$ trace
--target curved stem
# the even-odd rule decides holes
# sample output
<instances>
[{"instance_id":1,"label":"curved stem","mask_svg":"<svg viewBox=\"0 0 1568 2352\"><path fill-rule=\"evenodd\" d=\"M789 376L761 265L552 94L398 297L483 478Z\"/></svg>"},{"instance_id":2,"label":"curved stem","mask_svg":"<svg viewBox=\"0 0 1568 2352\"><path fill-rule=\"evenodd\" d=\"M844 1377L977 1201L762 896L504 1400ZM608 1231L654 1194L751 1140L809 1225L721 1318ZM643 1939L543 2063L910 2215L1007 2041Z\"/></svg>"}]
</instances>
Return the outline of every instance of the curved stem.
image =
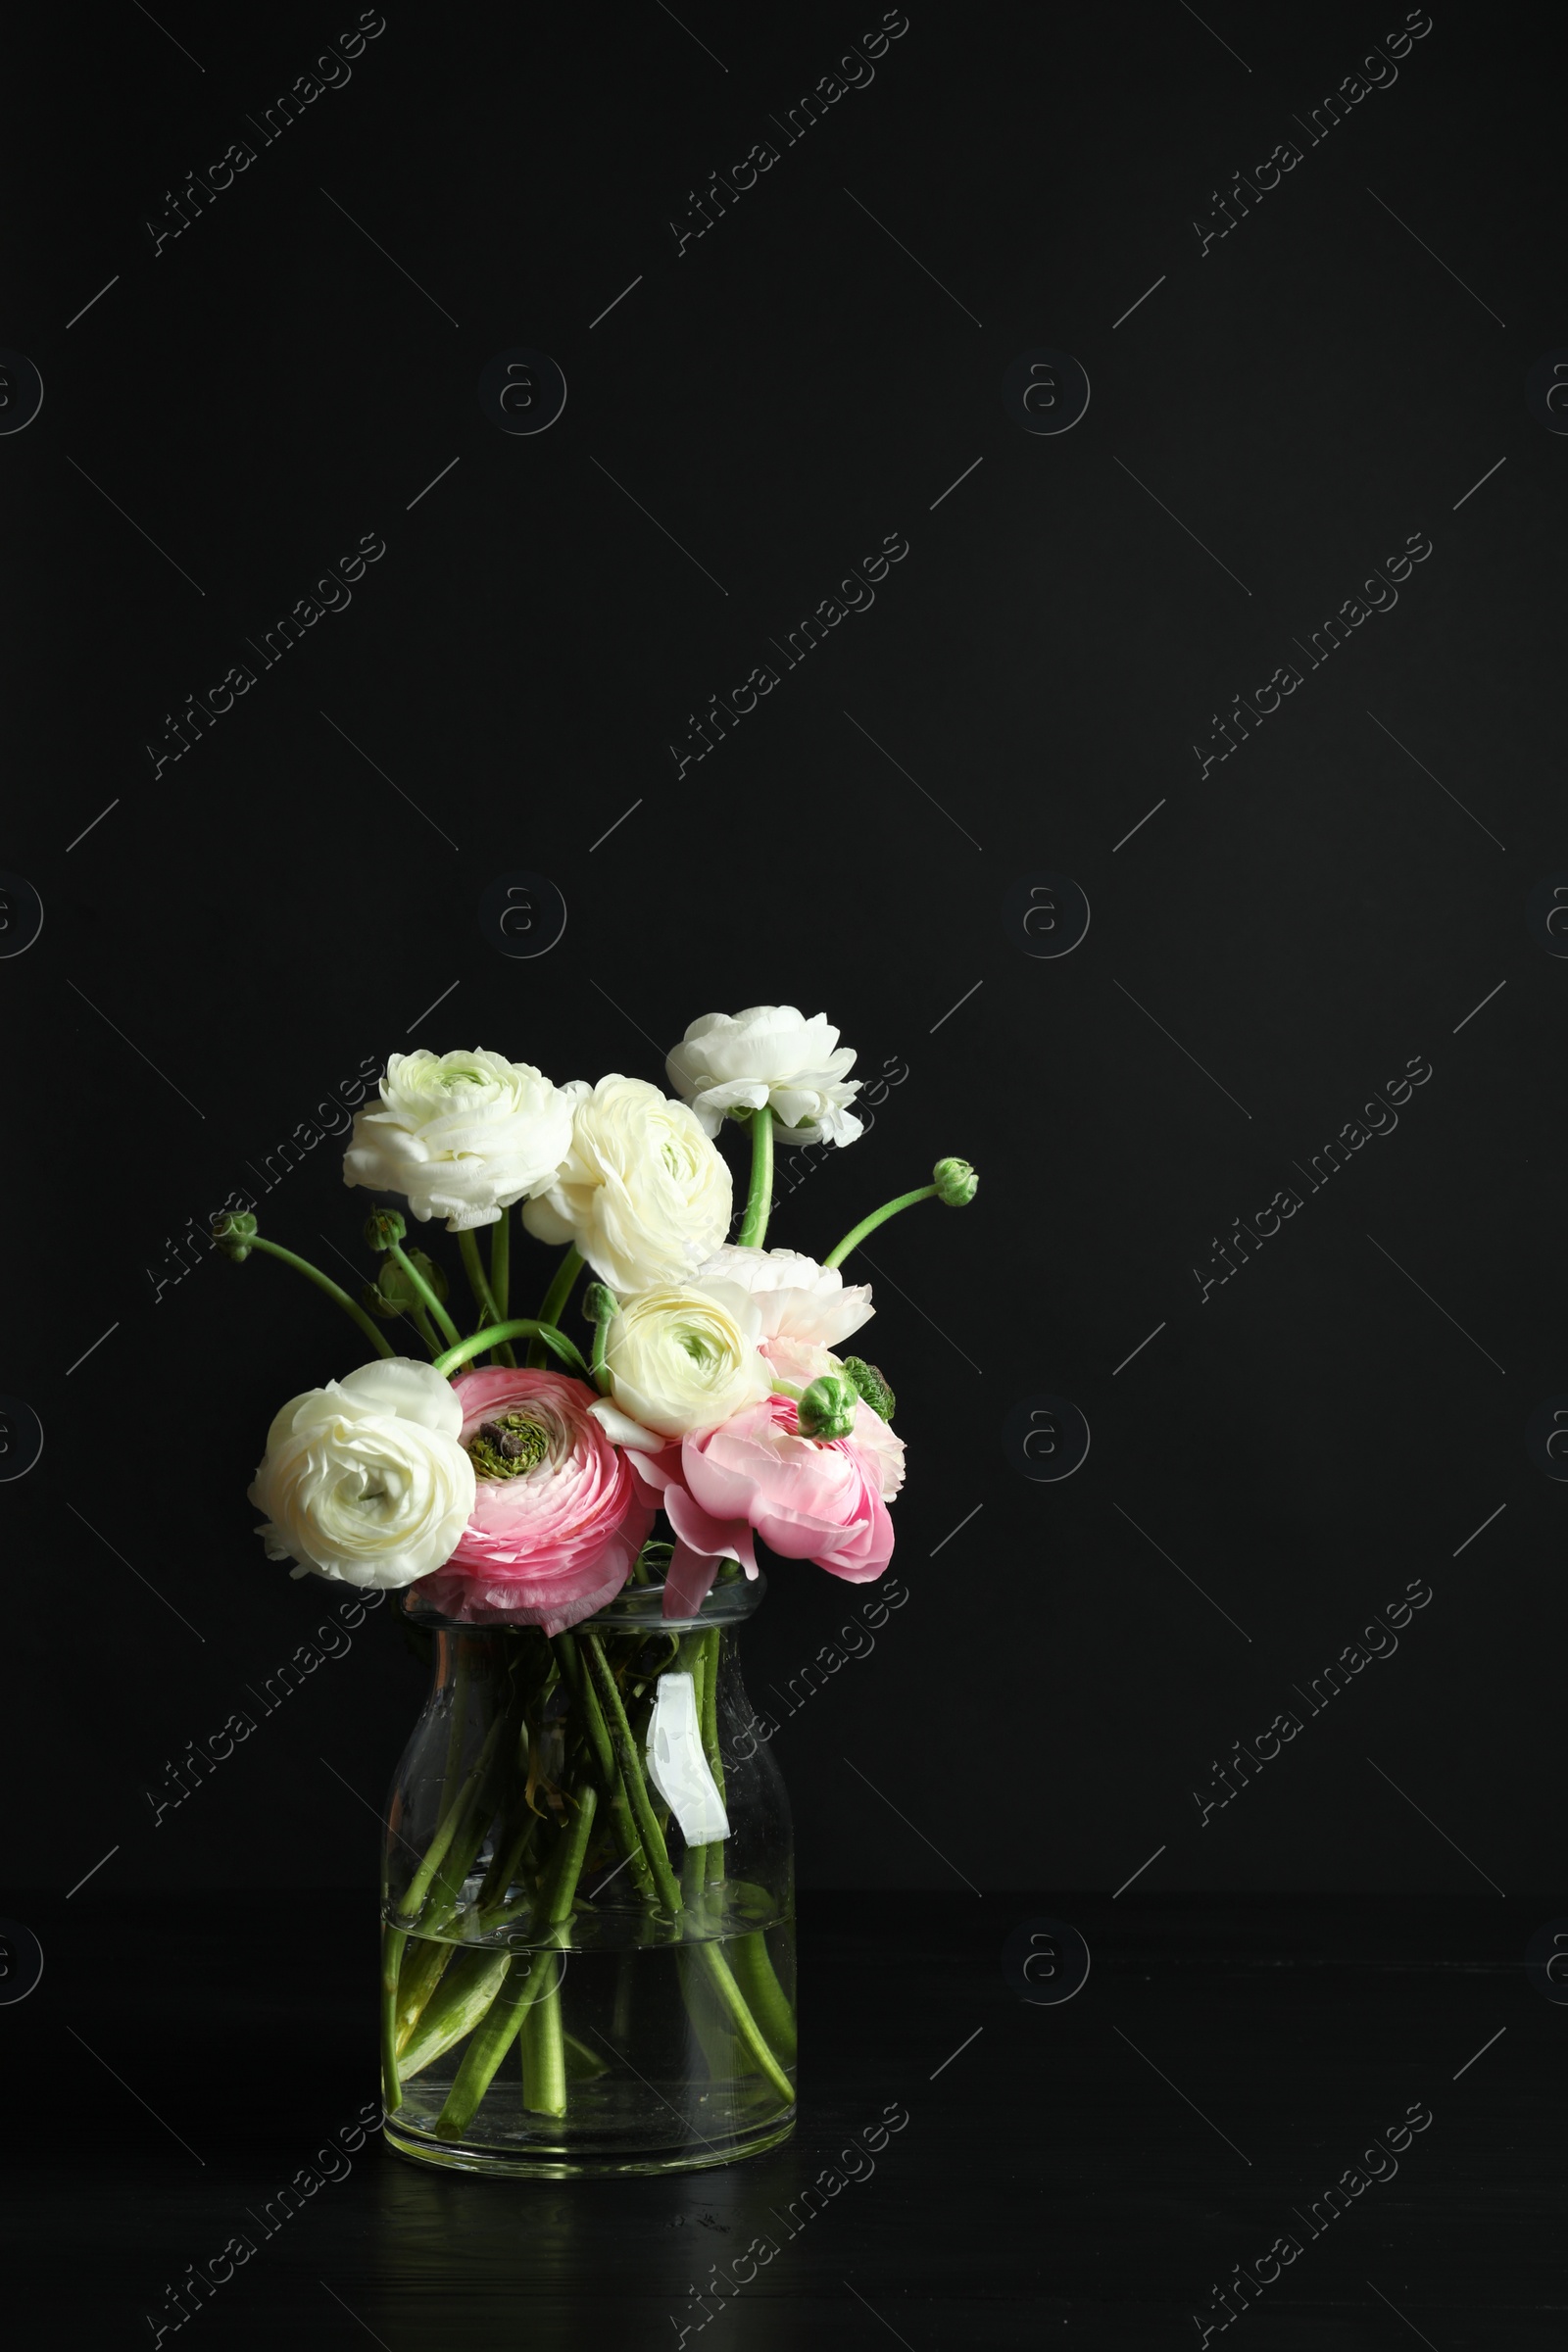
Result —
<instances>
[{"instance_id":1,"label":"curved stem","mask_svg":"<svg viewBox=\"0 0 1568 2352\"><path fill-rule=\"evenodd\" d=\"M380 1329L348 1294L328 1276L296 1253L258 1235L250 1241L249 1248L264 1252L291 1266L310 1280L347 1313L369 1340L382 1357L391 1357L394 1352L391 1343Z\"/></svg>"},{"instance_id":2,"label":"curved stem","mask_svg":"<svg viewBox=\"0 0 1568 2352\"><path fill-rule=\"evenodd\" d=\"M495 1296L482 1264L476 1235L471 1229L460 1232L460 1251L474 1299L480 1311L481 1322L487 1325L503 1320L504 1310ZM509 1365L514 1364L514 1355L509 1345L502 1345L494 1352L498 1359Z\"/></svg>"},{"instance_id":3,"label":"curved stem","mask_svg":"<svg viewBox=\"0 0 1568 2352\"><path fill-rule=\"evenodd\" d=\"M773 1175L773 1116L769 1102L752 1109L750 1119L753 1152L748 1201L737 1239L738 1246L761 1248L764 1242L771 1202Z\"/></svg>"},{"instance_id":4,"label":"curved stem","mask_svg":"<svg viewBox=\"0 0 1568 2352\"><path fill-rule=\"evenodd\" d=\"M436 1294L400 1244L394 1243L389 1246L389 1254L404 1273L425 1310L450 1345L458 1342L461 1336L456 1324L447 1312Z\"/></svg>"},{"instance_id":5,"label":"curved stem","mask_svg":"<svg viewBox=\"0 0 1568 2352\"><path fill-rule=\"evenodd\" d=\"M432 1360L440 1350L441 1342L423 1307L416 1302L411 1302L407 1311Z\"/></svg>"},{"instance_id":6,"label":"curved stem","mask_svg":"<svg viewBox=\"0 0 1568 2352\"><path fill-rule=\"evenodd\" d=\"M511 1318L490 1326L464 1339L457 1339L435 1360L435 1369L449 1375L502 1340L540 1336L576 1377L586 1380L590 1370L576 1348L563 1333L535 1318Z\"/></svg>"},{"instance_id":7,"label":"curved stem","mask_svg":"<svg viewBox=\"0 0 1568 2352\"><path fill-rule=\"evenodd\" d=\"M543 1323L559 1326L584 1264L583 1258L574 1246L568 1246L564 1251L539 1309L538 1319ZM542 1343L535 1339L528 1351L528 1363L536 1368L544 1364L545 1358Z\"/></svg>"},{"instance_id":8,"label":"curved stem","mask_svg":"<svg viewBox=\"0 0 1568 2352\"><path fill-rule=\"evenodd\" d=\"M891 1200L862 1220L848 1233L821 1262L825 1269L835 1268L872 1232L896 1214L919 1202L937 1196L936 1184L928 1184Z\"/></svg>"}]
</instances>

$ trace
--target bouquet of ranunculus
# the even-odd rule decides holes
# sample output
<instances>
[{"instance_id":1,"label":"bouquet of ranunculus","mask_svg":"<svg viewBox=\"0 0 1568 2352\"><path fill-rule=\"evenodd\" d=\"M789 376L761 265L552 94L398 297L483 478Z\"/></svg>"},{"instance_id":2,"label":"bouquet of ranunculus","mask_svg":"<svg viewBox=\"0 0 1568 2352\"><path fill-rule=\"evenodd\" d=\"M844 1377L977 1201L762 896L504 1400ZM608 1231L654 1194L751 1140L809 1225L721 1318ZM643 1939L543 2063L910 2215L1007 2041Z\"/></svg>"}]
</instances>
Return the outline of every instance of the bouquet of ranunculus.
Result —
<instances>
[{"instance_id":1,"label":"bouquet of ranunculus","mask_svg":"<svg viewBox=\"0 0 1568 2352\"><path fill-rule=\"evenodd\" d=\"M438 1636L438 1685L393 1789L384 1914L382 2055L390 2136L406 2151L478 2171L655 2170L773 2144L793 2117L792 1893L786 1814L770 1759L740 1750L749 1718L727 1648L758 1574L757 1545L860 1583L887 1568L904 1465L887 1380L861 1356L836 1352L873 1314L869 1286L846 1285L839 1268L865 1235L916 1200L967 1203L978 1180L957 1158L861 1221L822 1260L765 1246L776 1127L790 1144L849 1144L861 1132L850 1053L824 1018L769 1006L694 1021L665 1066L680 1099L621 1074L556 1087L535 1068L489 1052L394 1054L345 1152L345 1179L455 1233L473 1310L459 1327L452 1282L393 1206L376 1206L364 1229L380 1269L358 1298L236 1212L216 1223L215 1244L236 1261L260 1251L289 1263L336 1299L374 1349L372 1360L292 1399L274 1417L251 1491L269 1556L358 1587L404 1589L404 1613ZM512 1208L530 1236L562 1251L535 1316L512 1314ZM714 1141L728 1117L751 1135L751 1187L732 1242L732 1176ZM630 2075L682 2123L684 2138L662 2146ZM669 1998L626 1971L631 1953L663 1954ZM586 1982L569 2031L561 1992L568 1962ZM425 1358L395 1349L384 1326L409 1323ZM616 1982L595 1992L600 1955L613 1956ZM497 2080L514 2046L521 2073Z\"/></svg>"}]
</instances>

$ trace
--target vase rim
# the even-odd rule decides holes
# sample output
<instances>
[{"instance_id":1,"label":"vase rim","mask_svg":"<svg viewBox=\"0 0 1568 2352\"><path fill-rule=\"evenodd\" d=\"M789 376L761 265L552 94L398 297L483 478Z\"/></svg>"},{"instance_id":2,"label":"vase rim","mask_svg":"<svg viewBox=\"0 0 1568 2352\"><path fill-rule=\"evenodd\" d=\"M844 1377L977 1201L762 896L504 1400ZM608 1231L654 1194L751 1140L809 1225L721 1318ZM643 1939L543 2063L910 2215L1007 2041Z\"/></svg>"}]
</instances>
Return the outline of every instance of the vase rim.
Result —
<instances>
[{"instance_id":1,"label":"vase rim","mask_svg":"<svg viewBox=\"0 0 1568 2352\"><path fill-rule=\"evenodd\" d=\"M664 1584L627 1585L611 1602L567 1630L574 1632L676 1632L740 1624L753 1616L766 1593L766 1578L760 1570L755 1578L740 1577L712 1587L695 1614L663 1615ZM418 1604L416 1585L406 1589L402 1606L407 1621L432 1631L456 1634L521 1633L537 1631L499 1613L484 1619L456 1619Z\"/></svg>"}]
</instances>

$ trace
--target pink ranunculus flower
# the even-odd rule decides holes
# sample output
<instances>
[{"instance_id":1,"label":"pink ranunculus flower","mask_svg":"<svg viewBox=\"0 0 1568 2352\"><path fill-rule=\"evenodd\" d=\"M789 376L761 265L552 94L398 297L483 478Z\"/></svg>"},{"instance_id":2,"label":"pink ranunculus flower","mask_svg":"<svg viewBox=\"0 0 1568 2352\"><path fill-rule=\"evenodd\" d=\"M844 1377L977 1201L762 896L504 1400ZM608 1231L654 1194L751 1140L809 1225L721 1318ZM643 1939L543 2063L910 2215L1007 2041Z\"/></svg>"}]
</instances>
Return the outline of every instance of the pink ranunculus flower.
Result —
<instances>
[{"instance_id":1,"label":"pink ranunculus flower","mask_svg":"<svg viewBox=\"0 0 1568 2352\"><path fill-rule=\"evenodd\" d=\"M693 1614L714 1580L720 1558L731 1557L756 1576L755 1534L781 1557L804 1558L850 1582L869 1581L884 1572L893 1551L893 1529L884 1497L902 1482L902 1442L861 1402L853 1438L827 1441L800 1437L796 1400L774 1394L713 1429L696 1434L654 1454L637 1454L635 1468L646 1488L657 1493L678 1540L663 1593L665 1615Z\"/></svg>"},{"instance_id":2,"label":"pink ranunculus flower","mask_svg":"<svg viewBox=\"0 0 1568 2352\"><path fill-rule=\"evenodd\" d=\"M853 1445L877 1461L881 1497L890 1502L902 1489L905 1476L905 1444L863 1398L858 1405ZM762 1340L760 1351L773 1373L781 1380L804 1389L823 1374L843 1373L843 1360L829 1349L786 1336Z\"/></svg>"},{"instance_id":3,"label":"pink ranunculus flower","mask_svg":"<svg viewBox=\"0 0 1568 2352\"><path fill-rule=\"evenodd\" d=\"M481 1624L502 1617L513 1624L540 1626L551 1637L590 1616L621 1591L654 1518L622 1453L592 1413L595 1392L580 1381L550 1371L498 1367L465 1372L452 1385L463 1409L462 1443L481 1449L473 1514L445 1566L420 1583L420 1598L451 1619ZM529 1465L511 1476L484 1475L481 1427L493 1424L524 1448L516 1458Z\"/></svg>"}]
</instances>

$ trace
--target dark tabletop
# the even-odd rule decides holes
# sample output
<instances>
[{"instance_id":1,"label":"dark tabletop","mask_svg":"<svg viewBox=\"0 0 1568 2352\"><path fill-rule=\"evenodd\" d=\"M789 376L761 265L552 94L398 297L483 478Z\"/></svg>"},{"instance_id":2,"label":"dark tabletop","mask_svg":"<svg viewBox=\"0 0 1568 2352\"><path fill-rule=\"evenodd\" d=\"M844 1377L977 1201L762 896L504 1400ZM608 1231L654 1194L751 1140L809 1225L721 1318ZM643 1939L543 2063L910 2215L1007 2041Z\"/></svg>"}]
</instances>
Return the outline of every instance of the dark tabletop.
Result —
<instances>
[{"instance_id":1,"label":"dark tabletop","mask_svg":"<svg viewBox=\"0 0 1568 2352\"><path fill-rule=\"evenodd\" d=\"M354 2132L375 2087L374 1917L366 1895L158 1897L94 1905L86 1888L65 1910L58 1896L7 1898L47 1955L37 1990L0 2011L7 2082L11 2317L32 2298L41 2327L17 2341L165 2344L354 2346L373 2337L394 2352L477 2345L675 2347L680 2341L771 2347L1177 2346L1243 2332L1250 2352L1561 2347L1565 2326L1562 2115L1568 2018L1524 1967L1526 1942L1554 1914L1551 1901L1151 1897L813 1895L802 1902L803 2105L797 2134L782 2150L727 2169L646 2180L511 2184L429 2172ZM177 2330L166 2290L240 2233L256 2249ZM267 2234L257 2217L303 2173L305 2203ZM1076 1947L1060 1927L1078 1929L1093 1958L1088 1980L1065 2001Z\"/></svg>"}]
</instances>

